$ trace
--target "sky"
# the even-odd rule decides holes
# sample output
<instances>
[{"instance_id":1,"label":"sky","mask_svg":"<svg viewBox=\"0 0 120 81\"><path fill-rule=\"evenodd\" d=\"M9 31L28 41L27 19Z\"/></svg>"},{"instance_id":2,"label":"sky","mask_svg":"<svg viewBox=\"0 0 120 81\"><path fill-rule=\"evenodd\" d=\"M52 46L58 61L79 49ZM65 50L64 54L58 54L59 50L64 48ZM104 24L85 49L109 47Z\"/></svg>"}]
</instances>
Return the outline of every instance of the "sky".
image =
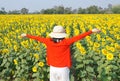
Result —
<instances>
[{"instance_id":1,"label":"sky","mask_svg":"<svg viewBox=\"0 0 120 81\"><path fill-rule=\"evenodd\" d=\"M29 9L29 12L40 11L41 9L45 9L52 8L55 6L61 6L61 5L65 7L72 7L72 9L77 9L81 7L82 8L86 8L92 5L95 5L103 8L107 8L108 6L108 4L116 5L120 4L120 0L0 0L0 9L3 8L5 8L6 11L13 10L19 10L23 8L25 8Z\"/></svg>"}]
</instances>

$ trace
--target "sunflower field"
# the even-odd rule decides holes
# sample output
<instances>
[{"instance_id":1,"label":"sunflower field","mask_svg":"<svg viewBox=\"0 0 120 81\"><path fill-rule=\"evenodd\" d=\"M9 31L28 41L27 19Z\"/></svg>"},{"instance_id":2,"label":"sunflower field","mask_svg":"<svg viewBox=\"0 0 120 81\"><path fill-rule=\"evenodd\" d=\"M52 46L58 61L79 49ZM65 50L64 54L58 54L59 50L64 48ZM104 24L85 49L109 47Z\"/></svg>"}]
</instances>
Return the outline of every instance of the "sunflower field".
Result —
<instances>
[{"instance_id":1,"label":"sunflower field","mask_svg":"<svg viewBox=\"0 0 120 81\"><path fill-rule=\"evenodd\" d=\"M46 63L46 46L43 44L34 40L26 38L22 38L19 36L23 33L25 33L33 35L45 37L49 37L48 35L52 30L55 25L59 25L63 26L66 30L68 37L72 37L95 28L97 28L101 30L102 31L98 34L92 34L79 41L78 41L71 46L72 61L73 63L70 74L70 77L71 81L120 81L120 15L118 14L88 14L84 15L80 14L62 15L44 15L40 14L42 15L0 15L0 81L49 81L49 67Z\"/></svg>"}]
</instances>

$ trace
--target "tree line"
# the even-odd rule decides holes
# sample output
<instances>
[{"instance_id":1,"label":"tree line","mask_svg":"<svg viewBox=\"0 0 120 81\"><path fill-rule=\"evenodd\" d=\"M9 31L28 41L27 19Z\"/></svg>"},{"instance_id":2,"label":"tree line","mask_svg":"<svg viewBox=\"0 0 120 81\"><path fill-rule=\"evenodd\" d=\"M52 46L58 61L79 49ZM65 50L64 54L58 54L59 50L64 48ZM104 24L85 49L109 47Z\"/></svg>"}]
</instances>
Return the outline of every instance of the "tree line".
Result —
<instances>
[{"instance_id":1,"label":"tree line","mask_svg":"<svg viewBox=\"0 0 120 81\"><path fill-rule=\"evenodd\" d=\"M31 12L28 11L30 10L26 8L22 8L21 10L16 10L8 11L8 12L4 9L6 8L1 8L0 13L1 14L107 14L105 13L110 14L120 14L120 5L117 5L113 6L110 4L108 4L108 8L104 8L93 5L86 8L81 8L81 7L77 9L72 9L72 7L57 6L52 7L54 8L43 9L39 11Z\"/></svg>"}]
</instances>

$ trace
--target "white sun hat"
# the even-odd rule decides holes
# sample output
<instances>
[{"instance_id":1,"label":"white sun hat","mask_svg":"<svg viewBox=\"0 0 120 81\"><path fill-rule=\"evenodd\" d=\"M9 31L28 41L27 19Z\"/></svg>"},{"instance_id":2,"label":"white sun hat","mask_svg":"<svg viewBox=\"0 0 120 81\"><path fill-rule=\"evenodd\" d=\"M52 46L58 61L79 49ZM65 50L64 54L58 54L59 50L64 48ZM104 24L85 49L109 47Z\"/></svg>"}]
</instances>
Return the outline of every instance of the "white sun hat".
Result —
<instances>
[{"instance_id":1,"label":"white sun hat","mask_svg":"<svg viewBox=\"0 0 120 81\"><path fill-rule=\"evenodd\" d=\"M52 29L54 30L48 35L52 38L65 38L67 35L64 28L61 26L56 26Z\"/></svg>"}]
</instances>

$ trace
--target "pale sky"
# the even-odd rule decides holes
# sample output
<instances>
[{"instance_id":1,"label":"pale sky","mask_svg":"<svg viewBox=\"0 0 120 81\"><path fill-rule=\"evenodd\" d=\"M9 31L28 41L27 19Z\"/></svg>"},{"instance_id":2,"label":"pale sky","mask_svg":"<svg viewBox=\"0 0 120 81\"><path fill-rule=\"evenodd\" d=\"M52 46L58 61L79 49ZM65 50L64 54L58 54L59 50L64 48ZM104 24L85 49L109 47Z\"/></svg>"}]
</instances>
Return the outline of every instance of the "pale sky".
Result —
<instances>
[{"instance_id":1,"label":"pale sky","mask_svg":"<svg viewBox=\"0 0 120 81\"><path fill-rule=\"evenodd\" d=\"M0 8L4 7L6 11L13 10L19 10L23 8L25 8L29 9L29 12L38 11L40 11L42 9L53 8L54 6L58 6L63 5L65 7L72 7L72 9L78 9L79 7L84 8L86 8L92 5L95 5L103 8L107 8L108 6L108 4L116 5L120 4L120 0L0 0Z\"/></svg>"}]
</instances>

